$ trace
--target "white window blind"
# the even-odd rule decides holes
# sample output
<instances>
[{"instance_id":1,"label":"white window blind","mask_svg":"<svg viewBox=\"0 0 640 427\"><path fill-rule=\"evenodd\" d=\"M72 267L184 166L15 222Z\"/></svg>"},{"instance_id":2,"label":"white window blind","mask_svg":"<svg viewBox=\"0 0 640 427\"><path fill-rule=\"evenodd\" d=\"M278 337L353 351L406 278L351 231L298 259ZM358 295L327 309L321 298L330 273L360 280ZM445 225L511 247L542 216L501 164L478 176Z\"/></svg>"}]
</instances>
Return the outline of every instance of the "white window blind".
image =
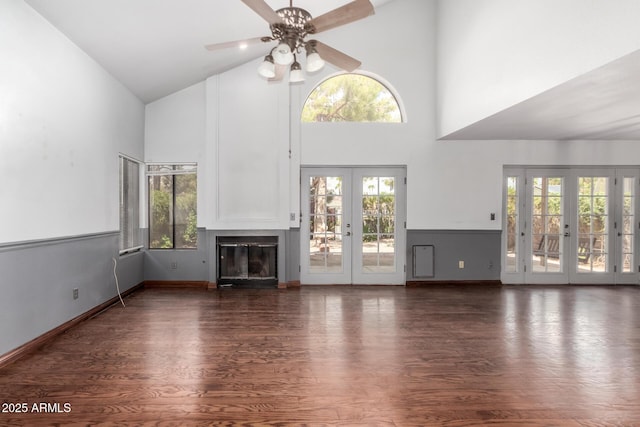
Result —
<instances>
[{"instance_id":1,"label":"white window blind","mask_svg":"<svg viewBox=\"0 0 640 427\"><path fill-rule=\"evenodd\" d=\"M143 248L140 227L140 163L120 155L120 254L131 252Z\"/></svg>"}]
</instances>

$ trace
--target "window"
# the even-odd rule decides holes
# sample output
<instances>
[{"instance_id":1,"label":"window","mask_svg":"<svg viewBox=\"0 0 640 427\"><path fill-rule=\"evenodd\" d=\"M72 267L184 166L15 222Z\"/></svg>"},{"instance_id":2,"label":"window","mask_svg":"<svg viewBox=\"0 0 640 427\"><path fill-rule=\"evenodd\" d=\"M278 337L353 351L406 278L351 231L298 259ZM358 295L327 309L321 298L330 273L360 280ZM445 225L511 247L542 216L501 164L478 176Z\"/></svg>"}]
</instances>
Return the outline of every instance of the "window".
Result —
<instances>
[{"instance_id":1,"label":"window","mask_svg":"<svg viewBox=\"0 0 640 427\"><path fill-rule=\"evenodd\" d=\"M399 123L403 121L399 103L390 90L376 79L360 74L342 74L328 79L319 84L311 93L305 103L302 113L302 122L372 122Z\"/></svg>"},{"instance_id":2,"label":"window","mask_svg":"<svg viewBox=\"0 0 640 427\"><path fill-rule=\"evenodd\" d=\"M119 160L120 167L120 254L137 250L143 247L140 229L140 163L134 160L121 156Z\"/></svg>"},{"instance_id":3,"label":"window","mask_svg":"<svg viewBox=\"0 0 640 427\"><path fill-rule=\"evenodd\" d=\"M192 249L197 248L197 193L196 164L156 164L148 166L147 172L149 189L149 248L154 249Z\"/></svg>"}]
</instances>

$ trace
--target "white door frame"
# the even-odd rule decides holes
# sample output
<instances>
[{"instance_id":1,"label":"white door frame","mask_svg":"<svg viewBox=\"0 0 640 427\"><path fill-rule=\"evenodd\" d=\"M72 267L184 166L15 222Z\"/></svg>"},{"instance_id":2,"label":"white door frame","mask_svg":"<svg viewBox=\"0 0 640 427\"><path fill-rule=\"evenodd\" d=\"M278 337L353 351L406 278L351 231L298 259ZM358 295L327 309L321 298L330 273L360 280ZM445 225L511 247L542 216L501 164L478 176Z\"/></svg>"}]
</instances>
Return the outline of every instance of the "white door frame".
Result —
<instances>
[{"instance_id":1,"label":"white door frame","mask_svg":"<svg viewBox=\"0 0 640 427\"><path fill-rule=\"evenodd\" d=\"M301 214L300 277L302 284L340 284L405 285L406 279L406 168L402 167L303 167L301 171ZM393 177L394 181L393 189L395 204L395 215L394 244L395 250L393 268L390 272L368 271L363 268L363 224L362 220L363 188L362 177ZM321 176L342 177L342 210L340 227L336 227L336 233L342 240L342 270L328 272L312 271L310 263L310 205L311 201L309 187L312 176Z\"/></svg>"},{"instance_id":2,"label":"white door frame","mask_svg":"<svg viewBox=\"0 0 640 427\"><path fill-rule=\"evenodd\" d=\"M615 249L614 237L615 201L616 197L615 182L615 169L609 168L576 168L571 170L570 176L572 188L570 205L571 205L569 221L571 225L571 239L570 258L568 266L569 274L569 283L576 284L590 284L615 283L614 273L617 255ZM580 240L579 231L579 184L578 180L585 177L604 177L608 178L607 199L608 203L606 208L607 212L606 228L607 232L605 247L607 254L605 271L586 272L582 270L582 264L579 259L579 244ZM585 267L589 267L588 263Z\"/></svg>"},{"instance_id":3,"label":"white door frame","mask_svg":"<svg viewBox=\"0 0 640 427\"><path fill-rule=\"evenodd\" d=\"M569 274L568 270L570 246L569 201L567 195L571 194L570 186L571 182L567 169L549 169L533 168L527 170L525 174L525 221L523 229L524 233L524 252L525 258L524 279L525 283L538 284L554 284L569 283ZM562 178L559 226L558 234L550 237L554 237L554 244L557 249L551 249L558 252L558 257L548 258L541 257L536 267L534 260L535 253L538 249L534 247L541 243L534 241L532 221L534 215L533 211L534 183L535 178ZM542 218L546 220L548 212L543 214ZM555 268L561 269L556 273ZM544 273L539 269L545 269Z\"/></svg>"},{"instance_id":4,"label":"white door frame","mask_svg":"<svg viewBox=\"0 0 640 427\"><path fill-rule=\"evenodd\" d=\"M618 168L616 171L615 220L614 229L615 235L612 240L615 246L615 250L617 254L616 261L615 284L640 284L640 278L640 196L640 170L636 168ZM631 193L627 195L632 212L632 216L627 219L629 223L629 229L624 231L624 202L625 204L624 190L625 178L629 180ZM627 231L632 242L631 246L633 254L630 257L630 267L626 272L623 266L624 260L623 240Z\"/></svg>"},{"instance_id":5,"label":"white door frame","mask_svg":"<svg viewBox=\"0 0 640 427\"><path fill-rule=\"evenodd\" d=\"M505 167L503 178L503 209L502 264L501 279L503 283L512 284L640 284L640 169L620 167L548 167ZM563 226L567 225L567 236L560 237L563 241L563 257L564 269L562 273L533 272L533 247L531 227L532 215L532 178L541 176L554 177L563 177ZM605 271L587 272L578 259L579 251L579 221L578 178L591 176L608 178L607 232L605 250L608 254ZM624 182L628 183L627 204L631 205L631 215L624 216ZM511 206L517 206L516 213L508 211L509 196L511 200ZM511 191L507 187L507 178L511 178ZM625 251L630 262L624 263ZM509 224L514 222L515 215L515 227Z\"/></svg>"},{"instance_id":6,"label":"white door frame","mask_svg":"<svg viewBox=\"0 0 640 427\"><path fill-rule=\"evenodd\" d=\"M345 168L326 168L302 168L301 173L301 209L300 278L302 284L351 284L352 280L351 273L351 245L352 239L349 235L351 231L351 213L352 203L350 203L352 186L350 170ZM341 184L337 194L332 197L336 200L340 199L340 211L329 216L337 222L332 228L337 232L331 234L330 238L334 244L321 237L312 239L310 205L311 207L310 186L310 179L317 176L341 178ZM326 262L327 266L323 272L321 267L315 271L310 258L311 246L312 241L319 247L318 252L314 256L320 259L316 262ZM340 246L339 253L336 246ZM336 262L340 256L340 263Z\"/></svg>"}]
</instances>

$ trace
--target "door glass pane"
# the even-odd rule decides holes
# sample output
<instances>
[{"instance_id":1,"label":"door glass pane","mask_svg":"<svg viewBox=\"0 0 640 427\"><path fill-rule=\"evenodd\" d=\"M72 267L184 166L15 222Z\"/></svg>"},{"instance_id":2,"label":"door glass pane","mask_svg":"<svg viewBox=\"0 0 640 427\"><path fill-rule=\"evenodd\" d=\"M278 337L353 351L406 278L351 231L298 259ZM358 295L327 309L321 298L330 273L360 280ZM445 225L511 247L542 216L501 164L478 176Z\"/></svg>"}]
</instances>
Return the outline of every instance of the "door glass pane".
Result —
<instances>
[{"instance_id":1,"label":"door glass pane","mask_svg":"<svg viewBox=\"0 0 640 427\"><path fill-rule=\"evenodd\" d=\"M564 220L563 201L564 194L562 177L533 177L532 182L532 210L531 227L532 257L531 261L533 273L560 273L564 271L563 262L565 224Z\"/></svg>"},{"instance_id":2,"label":"door glass pane","mask_svg":"<svg viewBox=\"0 0 640 427\"><path fill-rule=\"evenodd\" d=\"M342 248L343 222L342 177L318 176L311 176L309 183L310 240L309 251L309 259L310 273L338 273L343 271L343 252Z\"/></svg>"},{"instance_id":3,"label":"door glass pane","mask_svg":"<svg viewBox=\"0 0 640 427\"><path fill-rule=\"evenodd\" d=\"M518 177L507 177L506 212L506 229L507 235L506 250L505 271L514 273L518 271L518 265L517 261L518 257L519 241L518 237L519 233L519 210Z\"/></svg>"},{"instance_id":4,"label":"door glass pane","mask_svg":"<svg viewBox=\"0 0 640 427\"><path fill-rule=\"evenodd\" d=\"M633 177L623 177L622 221L621 228L621 243L622 265L621 269L623 273L630 273L634 272L633 266L634 252L634 225L635 221L634 216L635 194L634 195L635 188L634 184L635 180Z\"/></svg>"},{"instance_id":5,"label":"door glass pane","mask_svg":"<svg viewBox=\"0 0 640 427\"><path fill-rule=\"evenodd\" d=\"M578 177L578 241L576 259L576 268L578 272L606 272L608 268L608 245L609 197L608 193L609 177Z\"/></svg>"},{"instance_id":6,"label":"door glass pane","mask_svg":"<svg viewBox=\"0 0 640 427\"><path fill-rule=\"evenodd\" d=\"M395 233L396 209L395 177L362 177L362 269L364 273L390 273L396 271L395 248L396 237Z\"/></svg>"}]
</instances>

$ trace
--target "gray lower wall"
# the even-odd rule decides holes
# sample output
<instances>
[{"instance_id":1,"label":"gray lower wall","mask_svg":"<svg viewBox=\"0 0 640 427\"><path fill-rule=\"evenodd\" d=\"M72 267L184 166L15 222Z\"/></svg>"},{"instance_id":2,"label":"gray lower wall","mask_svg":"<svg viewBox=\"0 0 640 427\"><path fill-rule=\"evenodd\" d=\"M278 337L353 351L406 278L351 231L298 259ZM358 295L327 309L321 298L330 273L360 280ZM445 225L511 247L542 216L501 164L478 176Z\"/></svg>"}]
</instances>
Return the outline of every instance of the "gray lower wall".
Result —
<instances>
[{"instance_id":1,"label":"gray lower wall","mask_svg":"<svg viewBox=\"0 0 640 427\"><path fill-rule=\"evenodd\" d=\"M119 232L113 232L82 236L0 245L0 270L3 274L0 283L0 290L3 296L0 300L0 355L8 352L109 300L117 295L113 273L113 258L118 259L117 271L120 290L124 291L146 280L215 281L217 276L216 249L216 236L277 235L280 241L278 256L279 282L299 281L300 247L300 230L218 231L200 229L198 233L199 243L197 250L148 250L122 256L118 255ZM501 231L453 230L407 230L407 281L480 280L500 280ZM413 276L413 245L434 245L433 277L426 278ZM79 299L73 300L73 288L79 288ZM458 260L465 261L465 269L458 268Z\"/></svg>"},{"instance_id":2,"label":"gray lower wall","mask_svg":"<svg viewBox=\"0 0 640 427\"><path fill-rule=\"evenodd\" d=\"M118 256L119 235L118 231L106 233L0 245L0 272L2 270L0 308L0 354L6 353L117 296L112 258L116 258L118 279L121 292L127 290L143 281L144 254L140 252L122 256ZM73 288L78 288L78 300L73 299Z\"/></svg>"},{"instance_id":3,"label":"gray lower wall","mask_svg":"<svg viewBox=\"0 0 640 427\"><path fill-rule=\"evenodd\" d=\"M209 281L209 265L211 261L209 253L208 234L205 229L198 229L198 249L147 249L145 254L144 273L144 279L151 281ZM144 230L145 244L148 242L148 230Z\"/></svg>"},{"instance_id":4,"label":"gray lower wall","mask_svg":"<svg viewBox=\"0 0 640 427\"><path fill-rule=\"evenodd\" d=\"M299 231L285 230L212 230L198 229L198 250L152 250L148 249L145 253L144 274L144 279L151 281L203 281L216 282L217 274L217 249L216 244L218 236L277 236L279 240L278 263L278 280L282 283L299 279L298 265L299 253ZM147 235L146 229L143 235Z\"/></svg>"},{"instance_id":5,"label":"gray lower wall","mask_svg":"<svg viewBox=\"0 0 640 427\"><path fill-rule=\"evenodd\" d=\"M489 281L500 280L501 240L501 230L407 230L406 260L407 264L406 281L413 281L479 281ZM285 230L287 281L300 281L299 267L300 263L300 229ZM413 252L413 245L434 245L433 277L414 277ZM461 269L457 266L460 260L465 261L465 268Z\"/></svg>"},{"instance_id":6,"label":"gray lower wall","mask_svg":"<svg viewBox=\"0 0 640 427\"><path fill-rule=\"evenodd\" d=\"M500 280L501 240L501 230L407 230L407 281L495 281ZM413 245L433 245L433 277L415 277L414 272ZM464 269L459 268L459 261L464 261Z\"/></svg>"},{"instance_id":7,"label":"gray lower wall","mask_svg":"<svg viewBox=\"0 0 640 427\"><path fill-rule=\"evenodd\" d=\"M287 271L287 277L289 282L298 281L300 280L300 273L299 269L300 261L300 244L301 240L300 233L300 228L287 230L285 233L287 245L286 249Z\"/></svg>"}]
</instances>

